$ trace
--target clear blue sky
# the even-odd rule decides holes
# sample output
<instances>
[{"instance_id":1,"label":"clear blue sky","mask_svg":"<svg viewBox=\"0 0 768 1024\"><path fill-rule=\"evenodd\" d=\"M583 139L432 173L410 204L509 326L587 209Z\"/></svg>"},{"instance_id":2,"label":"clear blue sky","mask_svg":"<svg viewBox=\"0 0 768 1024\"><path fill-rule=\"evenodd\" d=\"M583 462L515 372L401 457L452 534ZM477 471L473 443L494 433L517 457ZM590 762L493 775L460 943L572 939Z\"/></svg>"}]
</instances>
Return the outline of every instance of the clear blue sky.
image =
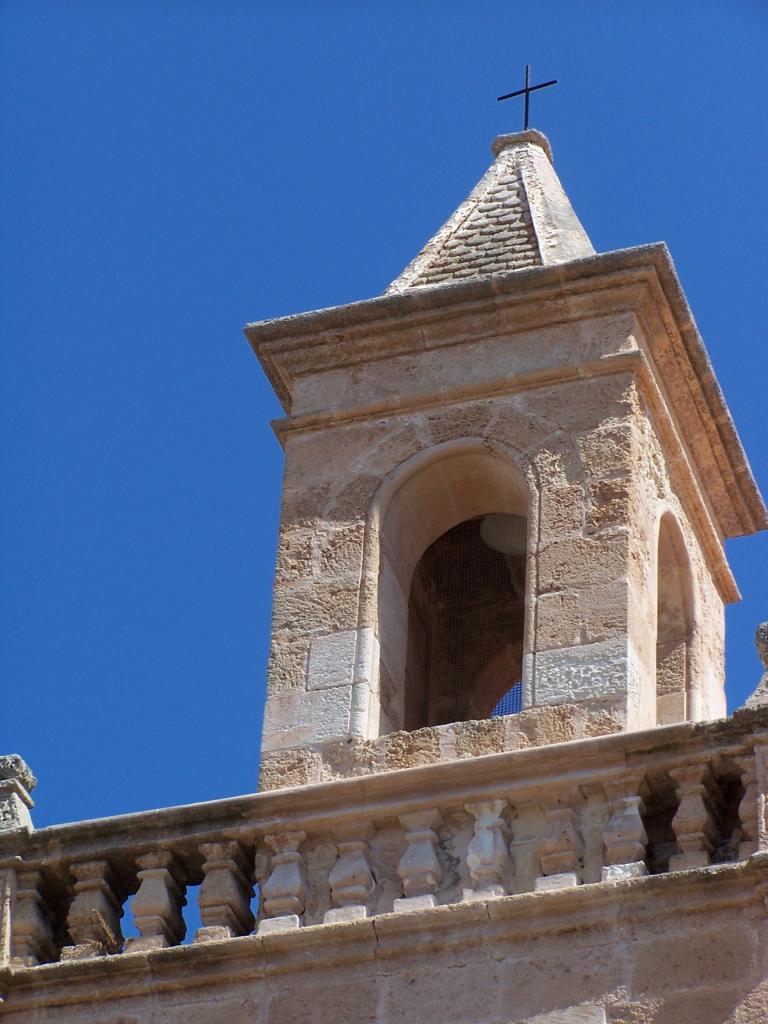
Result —
<instances>
[{"instance_id":1,"label":"clear blue sky","mask_svg":"<svg viewBox=\"0 0 768 1024\"><path fill-rule=\"evenodd\" d=\"M533 124L549 134L561 178L598 251L666 239L763 491L767 490L765 301L768 6L756 0L621 3L593 2L250 2L231 0L5 0L0 9L2 440L2 684L0 750L22 752L39 775L37 825L253 791L255 787L281 468L280 450L268 424L279 408L239 329L246 322L379 294L465 195L487 166L492 137L520 126L520 106L495 103L496 94L518 87L526 60L537 78L560 78L560 85L533 98ZM728 545L745 601L728 612L728 677L732 705L742 701L760 677L751 634L768 613L768 538L761 536Z\"/></svg>"}]
</instances>

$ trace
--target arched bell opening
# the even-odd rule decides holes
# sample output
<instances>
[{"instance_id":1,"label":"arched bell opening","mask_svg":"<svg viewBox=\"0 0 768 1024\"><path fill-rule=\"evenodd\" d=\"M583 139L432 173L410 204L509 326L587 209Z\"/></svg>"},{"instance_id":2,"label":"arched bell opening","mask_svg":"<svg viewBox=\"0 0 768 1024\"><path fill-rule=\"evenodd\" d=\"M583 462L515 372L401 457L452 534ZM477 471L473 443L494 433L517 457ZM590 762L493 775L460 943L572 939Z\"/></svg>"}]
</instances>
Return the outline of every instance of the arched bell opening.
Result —
<instances>
[{"instance_id":1,"label":"arched bell opening","mask_svg":"<svg viewBox=\"0 0 768 1024\"><path fill-rule=\"evenodd\" d=\"M527 517L515 514L493 513L462 522L438 538L422 556L412 577L409 605L405 729L487 717L501 696L521 680L525 597Z\"/></svg>"},{"instance_id":2,"label":"arched bell opening","mask_svg":"<svg viewBox=\"0 0 768 1024\"><path fill-rule=\"evenodd\" d=\"M657 725L663 725L690 719L693 711L692 660L692 646L694 631L694 605L692 572L683 536L677 521L669 512L661 518L658 540L657 575L656 707Z\"/></svg>"},{"instance_id":3,"label":"arched bell opening","mask_svg":"<svg viewBox=\"0 0 768 1024\"><path fill-rule=\"evenodd\" d=\"M392 497L382 519L379 581L380 699L380 733L489 717L502 697L521 683L525 632L526 578L528 539L528 492L524 477L515 464L484 446L468 443L438 453L408 476Z\"/></svg>"}]
</instances>

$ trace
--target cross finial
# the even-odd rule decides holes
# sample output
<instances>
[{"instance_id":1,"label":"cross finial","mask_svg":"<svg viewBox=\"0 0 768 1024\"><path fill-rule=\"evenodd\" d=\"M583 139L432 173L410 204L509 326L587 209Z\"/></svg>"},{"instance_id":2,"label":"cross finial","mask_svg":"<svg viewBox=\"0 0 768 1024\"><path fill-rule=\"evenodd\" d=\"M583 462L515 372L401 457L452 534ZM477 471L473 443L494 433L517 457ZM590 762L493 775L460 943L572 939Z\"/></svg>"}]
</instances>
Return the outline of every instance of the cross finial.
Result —
<instances>
[{"instance_id":1,"label":"cross finial","mask_svg":"<svg viewBox=\"0 0 768 1024\"><path fill-rule=\"evenodd\" d=\"M530 86L530 65L527 64L525 71L525 88L497 97L497 101L501 101L521 95L525 95L524 110L524 130L527 130L529 126L529 97L531 92L557 84L557 80L548 81L534 86Z\"/></svg>"}]
</instances>

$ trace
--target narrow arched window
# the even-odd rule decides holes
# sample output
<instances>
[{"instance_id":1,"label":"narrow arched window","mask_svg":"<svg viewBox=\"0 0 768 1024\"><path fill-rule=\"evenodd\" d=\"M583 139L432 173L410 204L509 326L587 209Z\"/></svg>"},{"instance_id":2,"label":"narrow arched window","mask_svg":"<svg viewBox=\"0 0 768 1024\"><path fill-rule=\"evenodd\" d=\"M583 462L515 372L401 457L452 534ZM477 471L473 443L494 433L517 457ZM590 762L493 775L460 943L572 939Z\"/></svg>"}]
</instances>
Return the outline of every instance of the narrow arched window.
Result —
<instances>
[{"instance_id":1,"label":"narrow arched window","mask_svg":"<svg viewBox=\"0 0 768 1024\"><path fill-rule=\"evenodd\" d=\"M680 527L672 515L668 513L662 517L659 530L657 568L656 707L657 724L662 725L686 720L692 716L691 674L691 656L693 632L693 589L690 563Z\"/></svg>"},{"instance_id":2,"label":"narrow arched window","mask_svg":"<svg viewBox=\"0 0 768 1024\"><path fill-rule=\"evenodd\" d=\"M525 615L528 530L528 495L524 477L513 463L490 452L486 446L464 445L439 453L407 475L389 500L381 522L378 631L381 653L379 677L379 733L490 717L507 693L521 694Z\"/></svg>"}]
</instances>

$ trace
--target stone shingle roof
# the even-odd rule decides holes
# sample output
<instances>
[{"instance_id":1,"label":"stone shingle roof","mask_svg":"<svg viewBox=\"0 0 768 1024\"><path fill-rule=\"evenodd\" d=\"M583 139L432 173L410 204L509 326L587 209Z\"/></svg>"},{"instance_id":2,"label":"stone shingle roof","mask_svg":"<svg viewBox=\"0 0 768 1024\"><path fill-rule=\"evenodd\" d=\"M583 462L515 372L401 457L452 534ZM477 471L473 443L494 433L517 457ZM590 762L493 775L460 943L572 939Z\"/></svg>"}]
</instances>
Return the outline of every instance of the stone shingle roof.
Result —
<instances>
[{"instance_id":1,"label":"stone shingle roof","mask_svg":"<svg viewBox=\"0 0 768 1024\"><path fill-rule=\"evenodd\" d=\"M576 216L552 166L550 147L545 137L535 130L497 138L493 145L495 161L469 196L389 288L389 292L498 274L533 266L551 265L594 254L594 249Z\"/></svg>"}]
</instances>

